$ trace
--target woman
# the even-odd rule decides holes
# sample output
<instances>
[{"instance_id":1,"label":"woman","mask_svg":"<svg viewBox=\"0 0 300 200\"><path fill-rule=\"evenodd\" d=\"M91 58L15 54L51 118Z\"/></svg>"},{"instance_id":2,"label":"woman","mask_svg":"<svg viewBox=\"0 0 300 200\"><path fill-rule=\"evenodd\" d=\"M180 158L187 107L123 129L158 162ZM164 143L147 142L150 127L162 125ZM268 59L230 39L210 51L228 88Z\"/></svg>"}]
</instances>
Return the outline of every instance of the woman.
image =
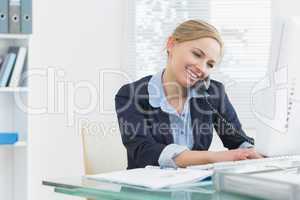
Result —
<instances>
[{"instance_id":1,"label":"woman","mask_svg":"<svg viewBox=\"0 0 300 200\"><path fill-rule=\"evenodd\" d=\"M166 47L168 55L166 68L153 76L147 76L137 81L123 86L118 92L115 98L116 109L123 143L127 149L128 169L143 167L147 165L158 165L162 167L185 167L191 165L205 164L217 162L262 158L253 148L254 143L252 138L247 137L243 130L236 114L224 90L224 86L219 82L209 79L209 74L221 59L223 52L223 43L217 30L211 25L203 21L189 20L179 25L168 39ZM208 151L213 135L213 127L216 130L225 147L231 150L215 152Z\"/></svg>"}]
</instances>

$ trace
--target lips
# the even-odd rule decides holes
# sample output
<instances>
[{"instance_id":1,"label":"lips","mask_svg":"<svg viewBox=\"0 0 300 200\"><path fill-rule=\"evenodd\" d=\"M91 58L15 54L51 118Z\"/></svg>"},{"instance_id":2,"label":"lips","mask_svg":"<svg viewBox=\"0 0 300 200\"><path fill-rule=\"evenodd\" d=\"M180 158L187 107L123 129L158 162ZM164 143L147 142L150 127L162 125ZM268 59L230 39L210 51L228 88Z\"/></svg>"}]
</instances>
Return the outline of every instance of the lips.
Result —
<instances>
[{"instance_id":1,"label":"lips","mask_svg":"<svg viewBox=\"0 0 300 200\"><path fill-rule=\"evenodd\" d=\"M191 67L186 67L186 69L185 70L188 76L188 79L189 77L192 81L196 81L199 80L200 77L195 73L191 70Z\"/></svg>"}]
</instances>

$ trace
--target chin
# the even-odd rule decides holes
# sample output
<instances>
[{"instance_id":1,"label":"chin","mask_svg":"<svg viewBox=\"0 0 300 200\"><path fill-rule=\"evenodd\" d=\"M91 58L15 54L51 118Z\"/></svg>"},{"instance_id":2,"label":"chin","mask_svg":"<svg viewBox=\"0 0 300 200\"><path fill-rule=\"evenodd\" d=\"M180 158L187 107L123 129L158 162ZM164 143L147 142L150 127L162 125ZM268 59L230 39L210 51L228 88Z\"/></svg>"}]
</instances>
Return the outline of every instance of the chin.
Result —
<instances>
[{"instance_id":1,"label":"chin","mask_svg":"<svg viewBox=\"0 0 300 200\"><path fill-rule=\"evenodd\" d=\"M181 77L178 81L178 82L181 86L185 88L189 88L195 85L196 81L193 81L186 77Z\"/></svg>"}]
</instances>

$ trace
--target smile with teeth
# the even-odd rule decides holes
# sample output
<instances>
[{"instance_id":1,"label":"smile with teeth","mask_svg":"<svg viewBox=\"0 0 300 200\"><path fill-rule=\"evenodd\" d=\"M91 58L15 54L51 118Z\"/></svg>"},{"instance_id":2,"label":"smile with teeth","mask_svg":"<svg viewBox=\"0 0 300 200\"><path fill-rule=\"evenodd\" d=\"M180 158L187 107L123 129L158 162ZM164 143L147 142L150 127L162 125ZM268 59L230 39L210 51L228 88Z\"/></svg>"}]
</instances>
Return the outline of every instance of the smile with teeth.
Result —
<instances>
[{"instance_id":1,"label":"smile with teeth","mask_svg":"<svg viewBox=\"0 0 300 200\"><path fill-rule=\"evenodd\" d=\"M195 81L199 79L199 76L193 72L188 68L186 68L186 71L189 76L188 76L191 80Z\"/></svg>"}]
</instances>

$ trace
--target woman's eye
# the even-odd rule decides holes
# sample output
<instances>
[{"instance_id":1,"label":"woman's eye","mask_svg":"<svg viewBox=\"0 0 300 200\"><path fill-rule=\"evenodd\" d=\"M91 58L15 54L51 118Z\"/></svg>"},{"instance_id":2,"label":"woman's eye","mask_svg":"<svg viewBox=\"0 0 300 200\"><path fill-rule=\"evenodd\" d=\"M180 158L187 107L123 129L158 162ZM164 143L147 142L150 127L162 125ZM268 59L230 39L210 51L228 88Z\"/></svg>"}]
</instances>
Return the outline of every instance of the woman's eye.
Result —
<instances>
[{"instance_id":1,"label":"woman's eye","mask_svg":"<svg viewBox=\"0 0 300 200\"><path fill-rule=\"evenodd\" d=\"M213 68L215 66L212 64L206 64L211 68Z\"/></svg>"},{"instance_id":2,"label":"woman's eye","mask_svg":"<svg viewBox=\"0 0 300 200\"><path fill-rule=\"evenodd\" d=\"M193 52L194 56L198 57L199 59L201 56L199 53L195 52Z\"/></svg>"}]
</instances>

